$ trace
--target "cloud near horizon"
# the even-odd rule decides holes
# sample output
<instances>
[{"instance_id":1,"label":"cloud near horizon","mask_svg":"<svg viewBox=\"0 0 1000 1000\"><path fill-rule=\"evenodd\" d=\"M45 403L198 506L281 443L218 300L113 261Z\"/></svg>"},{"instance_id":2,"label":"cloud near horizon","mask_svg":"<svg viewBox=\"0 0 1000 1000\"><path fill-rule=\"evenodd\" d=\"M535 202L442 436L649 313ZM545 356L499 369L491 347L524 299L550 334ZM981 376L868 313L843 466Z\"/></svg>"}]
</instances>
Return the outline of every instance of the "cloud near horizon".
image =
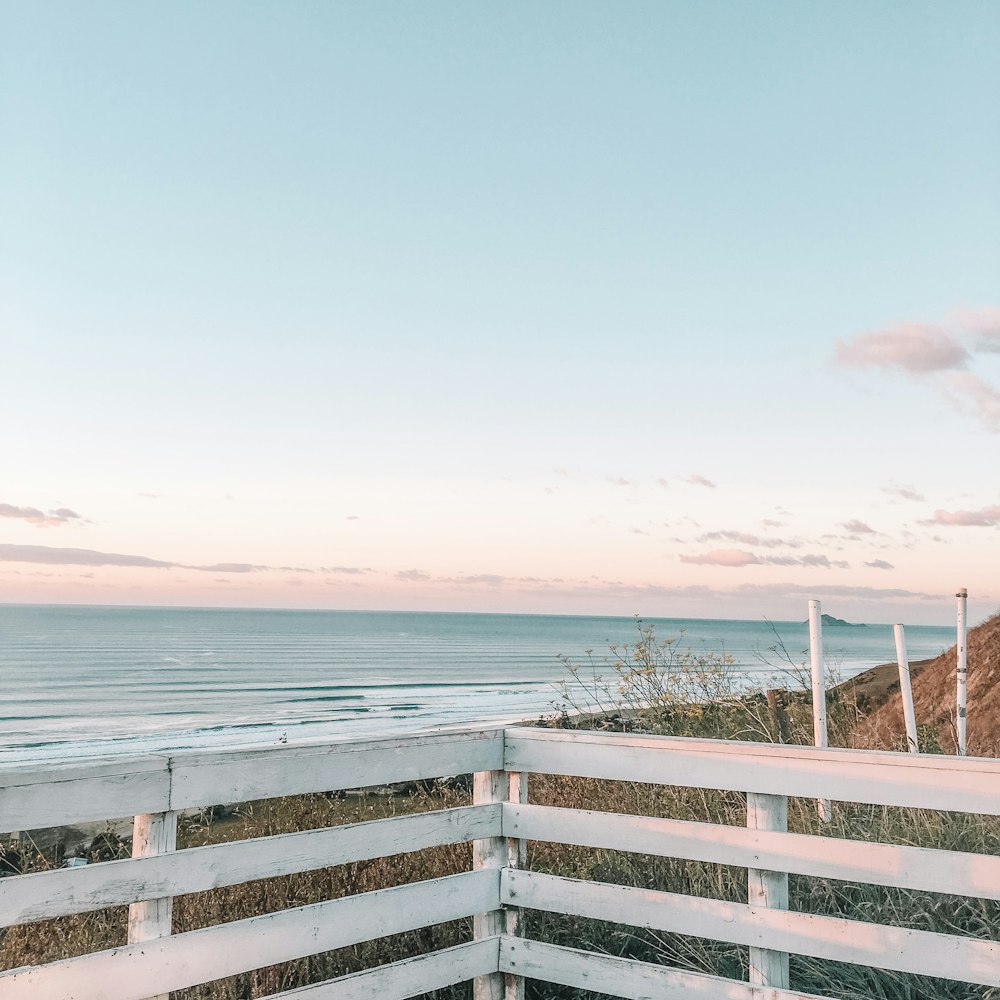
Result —
<instances>
[{"instance_id":1,"label":"cloud near horizon","mask_svg":"<svg viewBox=\"0 0 1000 1000\"><path fill-rule=\"evenodd\" d=\"M193 565L132 554L110 553L87 549L1 543L0 548L0 562L9 562L72 566L109 566L134 568L194 570L200 572L243 574L274 570L287 572L310 573L314 571L303 567L274 567L266 565L234 562L205 565Z\"/></svg>"},{"instance_id":2,"label":"cloud near horizon","mask_svg":"<svg viewBox=\"0 0 1000 1000\"><path fill-rule=\"evenodd\" d=\"M834 357L835 363L841 367L859 369L875 368L894 369L933 386L956 408L971 412L991 432L1000 433L1000 391L970 368L975 353L1000 353L1000 308L992 307L987 309L956 314L947 325L905 322L861 335L850 341L837 341Z\"/></svg>"},{"instance_id":3,"label":"cloud near horizon","mask_svg":"<svg viewBox=\"0 0 1000 1000\"><path fill-rule=\"evenodd\" d=\"M779 555L760 556L748 551L739 549L717 549L706 553L692 554L681 554L678 559L683 563L697 565L706 565L729 568L742 568L753 565L802 566L824 568L849 568L849 563L841 560L832 561L826 555L806 554L801 556Z\"/></svg>"},{"instance_id":4,"label":"cloud near horizon","mask_svg":"<svg viewBox=\"0 0 1000 1000\"><path fill-rule=\"evenodd\" d=\"M0 503L0 517L23 520L38 527L58 527L74 521L82 520L80 515L71 509L63 507L45 512L37 508L19 506L6 503Z\"/></svg>"}]
</instances>

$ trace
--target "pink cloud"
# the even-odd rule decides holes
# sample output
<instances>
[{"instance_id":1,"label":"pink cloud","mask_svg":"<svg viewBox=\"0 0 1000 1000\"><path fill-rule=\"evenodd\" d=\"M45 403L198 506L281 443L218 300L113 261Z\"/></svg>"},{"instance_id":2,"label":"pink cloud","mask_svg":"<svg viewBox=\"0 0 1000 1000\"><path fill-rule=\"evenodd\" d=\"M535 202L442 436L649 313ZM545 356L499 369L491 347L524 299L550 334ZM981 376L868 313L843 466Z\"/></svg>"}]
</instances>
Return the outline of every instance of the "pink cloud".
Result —
<instances>
[{"instance_id":1,"label":"pink cloud","mask_svg":"<svg viewBox=\"0 0 1000 1000\"><path fill-rule=\"evenodd\" d=\"M966 369L973 356L963 343L979 337L972 349L988 352L1000 352L1000 309L993 308L954 316L949 321L950 333L941 325L906 323L862 335L851 342L838 342L835 354L836 363L846 367L863 368L877 367L894 368L928 382L945 395L955 407L973 413L990 431L1000 433L1000 391L972 371Z\"/></svg>"},{"instance_id":2,"label":"pink cloud","mask_svg":"<svg viewBox=\"0 0 1000 1000\"><path fill-rule=\"evenodd\" d=\"M1000 432L1000 392L972 372L951 372L943 376L945 389L952 401L961 408L971 410L990 431Z\"/></svg>"},{"instance_id":3,"label":"pink cloud","mask_svg":"<svg viewBox=\"0 0 1000 1000\"><path fill-rule=\"evenodd\" d=\"M1000 523L1000 505L994 505L975 510L963 510L953 511L937 510L932 518L921 523L956 526L969 526L992 527Z\"/></svg>"},{"instance_id":4,"label":"pink cloud","mask_svg":"<svg viewBox=\"0 0 1000 1000\"><path fill-rule=\"evenodd\" d=\"M17 506L6 503L0 503L0 516L15 519L20 519L39 527L57 527L65 524L72 520L80 520L80 515L72 510L64 507L44 512L38 508Z\"/></svg>"},{"instance_id":5,"label":"pink cloud","mask_svg":"<svg viewBox=\"0 0 1000 1000\"><path fill-rule=\"evenodd\" d=\"M761 560L755 554L739 549L720 549L700 554L683 554L679 557L681 562L690 564L709 565L736 568L740 568L750 565L759 564Z\"/></svg>"},{"instance_id":6,"label":"pink cloud","mask_svg":"<svg viewBox=\"0 0 1000 1000\"><path fill-rule=\"evenodd\" d=\"M699 485L712 489L716 488L717 484L713 481L701 475L695 474L689 476L686 481L692 484Z\"/></svg>"},{"instance_id":7,"label":"pink cloud","mask_svg":"<svg viewBox=\"0 0 1000 1000\"><path fill-rule=\"evenodd\" d=\"M849 343L837 342L836 360L841 366L857 368L878 367L896 367L913 374L918 374L960 368L969 360L969 352L939 326L915 323L902 323L887 329L864 334Z\"/></svg>"},{"instance_id":8,"label":"pink cloud","mask_svg":"<svg viewBox=\"0 0 1000 1000\"><path fill-rule=\"evenodd\" d=\"M1000 353L1000 307L992 307L978 310L967 310L958 312L954 317L954 323L968 333L978 337L975 349L991 353Z\"/></svg>"},{"instance_id":9,"label":"pink cloud","mask_svg":"<svg viewBox=\"0 0 1000 1000\"><path fill-rule=\"evenodd\" d=\"M802 542L794 539L768 538L749 533L731 530L721 530L703 534L696 540L700 542L726 540L740 544L770 548L801 548Z\"/></svg>"},{"instance_id":10,"label":"pink cloud","mask_svg":"<svg viewBox=\"0 0 1000 1000\"><path fill-rule=\"evenodd\" d=\"M734 568L741 568L751 565L795 566L847 569L850 565L844 560L831 561L827 556L819 554L805 554L801 556L783 555L772 555L762 556L740 549L722 549L698 554L680 554L679 559L683 563Z\"/></svg>"}]
</instances>

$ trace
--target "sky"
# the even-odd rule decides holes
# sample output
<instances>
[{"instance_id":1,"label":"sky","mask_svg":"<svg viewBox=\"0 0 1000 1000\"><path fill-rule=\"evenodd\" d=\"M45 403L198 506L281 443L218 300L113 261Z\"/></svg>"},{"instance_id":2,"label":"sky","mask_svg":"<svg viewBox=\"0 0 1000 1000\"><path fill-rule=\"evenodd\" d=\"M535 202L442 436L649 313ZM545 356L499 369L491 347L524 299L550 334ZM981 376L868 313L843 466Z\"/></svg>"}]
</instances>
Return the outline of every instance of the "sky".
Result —
<instances>
[{"instance_id":1,"label":"sky","mask_svg":"<svg viewBox=\"0 0 1000 1000\"><path fill-rule=\"evenodd\" d=\"M0 3L0 601L804 619L808 599L852 621L953 622L955 589L968 586L973 620L1000 608L1000 5L987 2L381 3L42 3Z\"/></svg>"}]
</instances>

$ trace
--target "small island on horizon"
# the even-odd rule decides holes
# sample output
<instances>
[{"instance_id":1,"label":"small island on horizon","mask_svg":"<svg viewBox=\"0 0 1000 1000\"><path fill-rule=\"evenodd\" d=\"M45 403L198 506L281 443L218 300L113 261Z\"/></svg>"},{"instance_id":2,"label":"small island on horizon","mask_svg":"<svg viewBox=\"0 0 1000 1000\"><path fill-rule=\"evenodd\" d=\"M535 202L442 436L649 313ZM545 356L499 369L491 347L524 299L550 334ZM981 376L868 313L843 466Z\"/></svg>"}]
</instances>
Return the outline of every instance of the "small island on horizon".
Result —
<instances>
[{"instance_id":1,"label":"small island on horizon","mask_svg":"<svg viewBox=\"0 0 1000 1000\"><path fill-rule=\"evenodd\" d=\"M867 627L866 623L852 623L825 613L821 614L821 623L825 626L862 627ZM802 624L808 624L807 620Z\"/></svg>"}]
</instances>

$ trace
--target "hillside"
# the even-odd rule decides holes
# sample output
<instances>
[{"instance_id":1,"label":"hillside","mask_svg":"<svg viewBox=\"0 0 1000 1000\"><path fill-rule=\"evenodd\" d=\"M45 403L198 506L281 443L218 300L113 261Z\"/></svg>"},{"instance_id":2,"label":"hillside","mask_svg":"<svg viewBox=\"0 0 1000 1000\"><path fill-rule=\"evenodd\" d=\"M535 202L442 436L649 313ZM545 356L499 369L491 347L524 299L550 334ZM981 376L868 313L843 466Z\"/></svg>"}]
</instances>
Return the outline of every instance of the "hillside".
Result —
<instances>
[{"instance_id":1,"label":"hillside","mask_svg":"<svg viewBox=\"0 0 1000 1000\"><path fill-rule=\"evenodd\" d=\"M968 632L968 749L970 754L996 756L1000 751L1000 612ZM954 722L956 695L956 650L954 646L939 657L927 662L914 676L912 683L917 726L931 726L935 730L941 748L947 752L955 752ZM881 745L900 743L904 728L898 682L885 703L873 710L867 719L871 737Z\"/></svg>"}]
</instances>

